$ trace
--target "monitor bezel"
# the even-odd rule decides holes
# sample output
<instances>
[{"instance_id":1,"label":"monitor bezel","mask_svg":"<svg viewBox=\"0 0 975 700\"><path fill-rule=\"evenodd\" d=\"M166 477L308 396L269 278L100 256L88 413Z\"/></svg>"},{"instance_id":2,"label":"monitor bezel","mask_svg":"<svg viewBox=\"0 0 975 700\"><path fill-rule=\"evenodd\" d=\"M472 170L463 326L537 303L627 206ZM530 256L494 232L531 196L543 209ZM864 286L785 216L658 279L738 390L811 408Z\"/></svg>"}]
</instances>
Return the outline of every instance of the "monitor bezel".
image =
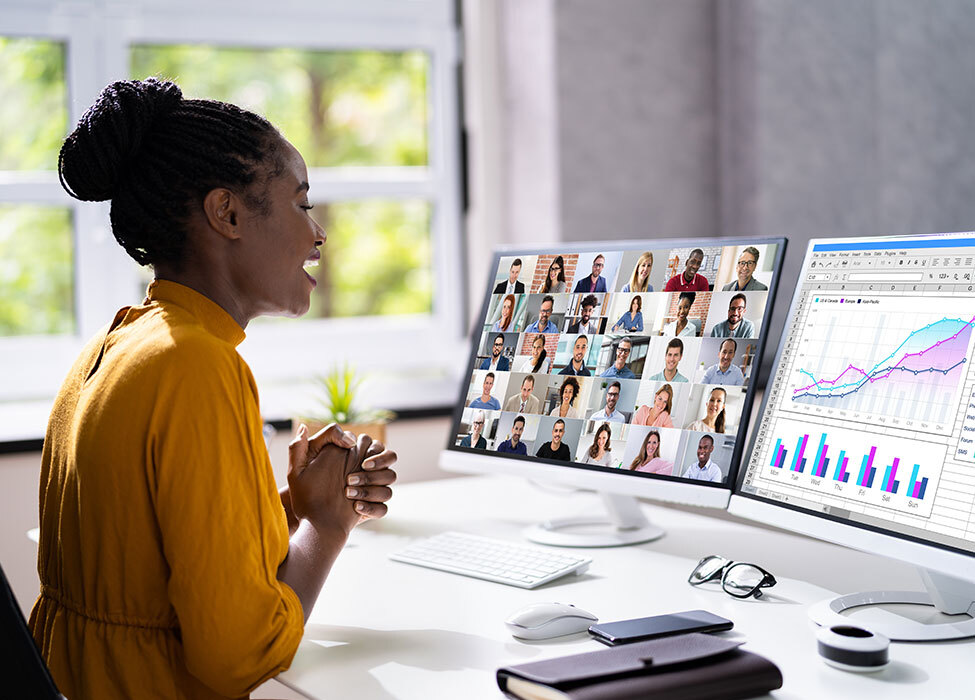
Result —
<instances>
[{"instance_id":1,"label":"monitor bezel","mask_svg":"<svg viewBox=\"0 0 975 700\"><path fill-rule=\"evenodd\" d=\"M488 294L484 295L478 316L474 319L467 347L470 356L460 383L459 394L452 414L448 442L440 461L441 468L469 473L492 471L504 473L523 473L529 464L547 467L544 476L581 486L580 480L570 476L562 478L550 468L554 466L561 471L619 475L621 470L609 467L510 454L487 453L483 450L455 445L455 429L462 416L470 378L476 363L475 347L483 333L483 324L492 296L492 281L502 257L538 255L556 251L567 254L591 252L599 249L625 251L695 246L703 247L753 245L775 245L775 256L764 315L753 367L752 381L747 389L739 428L740 439L736 441L728 476L724 483L698 482L691 483L680 477L625 471L633 479L628 483L639 484L638 478L653 484L674 484L678 501L684 489L714 489L721 492L724 506L735 482L740 461L745 449L759 373L768 337L767 326L771 319L788 240L784 237L759 237L737 236L708 239L694 239L680 238L558 243L533 246L501 246L494 250L488 272ZM448 457L462 455L477 457L477 461L466 459L452 460ZM594 476L581 478L591 489ZM477 462L487 460L497 467L485 464L482 469Z\"/></svg>"},{"instance_id":2,"label":"monitor bezel","mask_svg":"<svg viewBox=\"0 0 975 700\"><path fill-rule=\"evenodd\" d=\"M876 553L908 561L922 567L964 577L971 578L970 568L975 555L975 551L969 551L913 535L889 530L867 523L857 522L742 491L747 469L745 461L750 460L759 434L756 428L748 439L747 451L743 453L729 504L729 513L871 553ZM942 241L966 238L975 240L975 232L951 232L947 233L810 239L799 272L804 275L816 245ZM801 291L801 285L797 285L792 297L785 325L774 356L768 383L772 384L783 352ZM760 424L770 401L770 393L764 390L756 425Z\"/></svg>"}]
</instances>

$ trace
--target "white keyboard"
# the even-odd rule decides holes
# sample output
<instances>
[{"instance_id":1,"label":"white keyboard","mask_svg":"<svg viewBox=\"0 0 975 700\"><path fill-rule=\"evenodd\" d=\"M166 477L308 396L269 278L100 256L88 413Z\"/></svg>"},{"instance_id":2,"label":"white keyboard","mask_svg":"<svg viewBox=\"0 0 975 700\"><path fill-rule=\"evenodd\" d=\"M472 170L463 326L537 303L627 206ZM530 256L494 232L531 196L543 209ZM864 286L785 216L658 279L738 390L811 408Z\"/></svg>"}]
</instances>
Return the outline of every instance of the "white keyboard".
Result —
<instances>
[{"instance_id":1,"label":"white keyboard","mask_svg":"<svg viewBox=\"0 0 975 700\"><path fill-rule=\"evenodd\" d=\"M585 572L591 562L590 558L458 532L445 532L433 537L416 542L405 549L389 555L392 560L524 588L534 588L571 573L579 575Z\"/></svg>"}]
</instances>

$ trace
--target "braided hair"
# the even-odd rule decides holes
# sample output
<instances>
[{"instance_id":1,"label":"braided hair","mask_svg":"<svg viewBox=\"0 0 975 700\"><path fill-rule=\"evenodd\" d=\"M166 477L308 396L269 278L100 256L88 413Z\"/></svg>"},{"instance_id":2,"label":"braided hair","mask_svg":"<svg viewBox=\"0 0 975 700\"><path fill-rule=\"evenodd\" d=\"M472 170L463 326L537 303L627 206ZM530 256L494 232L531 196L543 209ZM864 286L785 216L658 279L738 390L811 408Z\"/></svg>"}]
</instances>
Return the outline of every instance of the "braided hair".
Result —
<instances>
[{"instance_id":1,"label":"braided hair","mask_svg":"<svg viewBox=\"0 0 975 700\"><path fill-rule=\"evenodd\" d=\"M172 82L149 78L141 81L117 81L105 87L62 145L58 162L60 182L70 196L83 201L111 201L111 223L114 236L130 256L142 265L165 262L178 264L182 260L191 213L201 210L204 198L212 189L223 186L239 194L248 206L266 216L270 209L266 187L268 182L283 171L282 147L284 140L276 128L260 116L230 104L209 100L184 99L180 88Z\"/></svg>"}]
</instances>

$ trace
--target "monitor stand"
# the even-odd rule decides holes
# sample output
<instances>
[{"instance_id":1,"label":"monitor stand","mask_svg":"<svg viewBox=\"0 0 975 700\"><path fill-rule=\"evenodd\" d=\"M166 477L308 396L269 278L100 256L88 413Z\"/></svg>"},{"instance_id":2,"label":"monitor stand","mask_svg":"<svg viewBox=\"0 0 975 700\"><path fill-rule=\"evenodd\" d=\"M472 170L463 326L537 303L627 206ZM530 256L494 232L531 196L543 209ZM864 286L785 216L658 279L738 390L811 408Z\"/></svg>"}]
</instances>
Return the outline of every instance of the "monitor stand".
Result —
<instances>
[{"instance_id":1,"label":"monitor stand","mask_svg":"<svg viewBox=\"0 0 975 700\"><path fill-rule=\"evenodd\" d=\"M567 547L610 547L637 544L654 540L664 536L665 530L652 524L645 516L637 497L598 492L609 517L587 516L551 520L528 528L524 533L529 540L542 544Z\"/></svg>"},{"instance_id":2,"label":"monitor stand","mask_svg":"<svg viewBox=\"0 0 975 700\"><path fill-rule=\"evenodd\" d=\"M845 595L813 605L809 611L810 618L820 626L851 625L851 617L840 614L852 608L884 604L909 604L933 607L943 614L958 616L958 620L928 624L902 616L888 610L878 609L867 611L863 614L864 626L895 641L931 641L957 639L975 636L975 582L965 581L919 567L919 572L927 592L893 591L877 591Z\"/></svg>"}]
</instances>

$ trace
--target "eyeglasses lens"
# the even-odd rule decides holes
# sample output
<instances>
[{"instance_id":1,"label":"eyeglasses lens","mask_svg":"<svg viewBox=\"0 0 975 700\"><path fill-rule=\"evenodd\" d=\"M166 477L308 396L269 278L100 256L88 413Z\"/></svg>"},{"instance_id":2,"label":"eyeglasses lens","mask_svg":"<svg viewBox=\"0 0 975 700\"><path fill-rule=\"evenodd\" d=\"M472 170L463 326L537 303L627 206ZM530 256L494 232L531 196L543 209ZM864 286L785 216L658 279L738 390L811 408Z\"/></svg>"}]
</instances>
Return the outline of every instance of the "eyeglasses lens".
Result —
<instances>
[{"instance_id":1,"label":"eyeglasses lens","mask_svg":"<svg viewBox=\"0 0 975 700\"><path fill-rule=\"evenodd\" d=\"M722 582L723 588L733 595L746 596L757 590L765 576L763 572L754 566L747 564L736 564L729 568L725 574Z\"/></svg>"},{"instance_id":2,"label":"eyeglasses lens","mask_svg":"<svg viewBox=\"0 0 975 700\"><path fill-rule=\"evenodd\" d=\"M709 556L701 561L692 573L690 579L692 583L702 583L709 580L726 564L727 560L722 557L716 556Z\"/></svg>"}]
</instances>

